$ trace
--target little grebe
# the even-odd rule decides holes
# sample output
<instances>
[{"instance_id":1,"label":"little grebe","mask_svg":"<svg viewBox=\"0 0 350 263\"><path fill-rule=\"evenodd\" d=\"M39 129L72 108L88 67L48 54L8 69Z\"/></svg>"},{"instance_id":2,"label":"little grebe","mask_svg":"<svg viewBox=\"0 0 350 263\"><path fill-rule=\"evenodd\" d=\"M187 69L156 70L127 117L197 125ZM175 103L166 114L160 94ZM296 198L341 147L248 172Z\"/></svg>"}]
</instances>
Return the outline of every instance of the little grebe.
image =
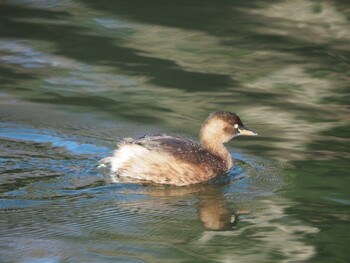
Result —
<instances>
[{"instance_id":1,"label":"little grebe","mask_svg":"<svg viewBox=\"0 0 350 263\"><path fill-rule=\"evenodd\" d=\"M164 134L158 135L147 135L136 139L126 138L119 146L112 157L103 158L100 162L100 167L109 164L111 170L110 181L114 183L122 181L137 182L145 182L170 185L183 186L207 181L217 176L227 174L229 170L234 166L229 152L223 145L233 138L239 135L257 135L257 133L245 127L239 117L234 113L226 111L218 111L209 115L203 124L200 131L200 144L194 142L186 138L175 136L169 136Z\"/></svg>"}]
</instances>

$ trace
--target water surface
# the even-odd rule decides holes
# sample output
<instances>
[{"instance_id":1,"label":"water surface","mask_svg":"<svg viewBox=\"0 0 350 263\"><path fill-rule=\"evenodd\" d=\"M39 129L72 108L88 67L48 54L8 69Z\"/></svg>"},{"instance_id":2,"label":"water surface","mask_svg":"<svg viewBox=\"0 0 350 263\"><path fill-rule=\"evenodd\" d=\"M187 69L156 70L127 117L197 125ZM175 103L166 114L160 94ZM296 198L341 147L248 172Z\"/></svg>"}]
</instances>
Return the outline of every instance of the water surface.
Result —
<instances>
[{"instance_id":1,"label":"water surface","mask_svg":"<svg viewBox=\"0 0 350 263\"><path fill-rule=\"evenodd\" d=\"M0 261L7 262L347 262L350 225L349 133L350 5L345 1L215 1L141 1L18 0L0 2ZM236 112L249 127L257 131L260 136L252 138L240 137L227 144L237 165L226 178L205 184L178 188L132 184L107 184L102 170L97 169L98 160L112 154L116 143L124 137L134 137L161 132L186 136L196 140L201 123L214 110L228 110Z\"/></svg>"}]
</instances>

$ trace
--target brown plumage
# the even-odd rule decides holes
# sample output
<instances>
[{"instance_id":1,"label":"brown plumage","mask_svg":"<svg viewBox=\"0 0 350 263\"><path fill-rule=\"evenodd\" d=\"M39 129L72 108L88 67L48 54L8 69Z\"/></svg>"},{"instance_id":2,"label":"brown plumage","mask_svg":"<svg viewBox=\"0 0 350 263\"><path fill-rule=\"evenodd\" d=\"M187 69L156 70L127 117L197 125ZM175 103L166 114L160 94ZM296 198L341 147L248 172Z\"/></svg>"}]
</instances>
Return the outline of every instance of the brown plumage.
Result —
<instances>
[{"instance_id":1,"label":"brown plumage","mask_svg":"<svg viewBox=\"0 0 350 263\"><path fill-rule=\"evenodd\" d=\"M224 144L234 137L240 135L256 135L256 133L244 127L243 123L237 115L231 112L223 111L219 111L211 114L203 124L200 133L200 144L186 138L162 134L156 135L147 135L137 139L126 138L112 156L99 161L101 165L110 164L111 170L110 181L115 183L120 181L145 182L173 185L187 185L207 181L217 176L224 175L232 168L233 164L230 154L225 147Z\"/></svg>"}]
</instances>

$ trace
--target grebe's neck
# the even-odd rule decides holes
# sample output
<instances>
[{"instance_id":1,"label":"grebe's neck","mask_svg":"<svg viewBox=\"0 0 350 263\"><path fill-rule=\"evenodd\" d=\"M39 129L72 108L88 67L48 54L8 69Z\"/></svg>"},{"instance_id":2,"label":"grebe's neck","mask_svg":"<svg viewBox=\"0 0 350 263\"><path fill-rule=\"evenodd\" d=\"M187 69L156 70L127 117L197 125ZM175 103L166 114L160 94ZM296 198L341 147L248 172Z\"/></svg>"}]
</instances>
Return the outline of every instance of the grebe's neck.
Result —
<instances>
[{"instance_id":1,"label":"grebe's neck","mask_svg":"<svg viewBox=\"0 0 350 263\"><path fill-rule=\"evenodd\" d=\"M223 144L216 144L212 142L209 142L205 140L201 140L201 146L207 150L209 152L220 157L222 159L225 164L227 168L227 170L231 169L233 165L233 162L230 154L226 148Z\"/></svg>"},{"instance_id":2,"label":"grebe's neck","mask_svg":"<svg viewBox=\"0 0 350 263\"><path fill-rule=\"evenodd\" d=\"M201 146L209 152L220 157L225 164L228 170L232 168L233 164L232 159L230 154L224 145L228 141L233 137L227 133L222 131L225 131L222 125L227 125L216 121L214 126L210 121L204 123L202 127L200 132L200 136Z\"/></svg>"}]
</instances>

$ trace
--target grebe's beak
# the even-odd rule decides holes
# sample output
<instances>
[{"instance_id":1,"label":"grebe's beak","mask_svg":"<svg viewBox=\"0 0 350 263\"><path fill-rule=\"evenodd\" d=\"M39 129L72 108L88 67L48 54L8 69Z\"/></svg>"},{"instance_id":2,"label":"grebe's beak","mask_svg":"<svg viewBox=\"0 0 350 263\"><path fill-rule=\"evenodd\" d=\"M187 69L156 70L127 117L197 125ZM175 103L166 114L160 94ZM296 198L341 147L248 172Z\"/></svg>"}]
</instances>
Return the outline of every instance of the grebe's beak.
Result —
<instances>
[{"instance_id":1,"label":"grebe's beak","mask_svg":"<svg viewBox=\"0 0 350 263\"><path fill-rule=\"evenodd\" d=\"M238 128L238 130L240 134L240 135L251 136L255 136L259 134L254 131L245 127L241 127L243 128Z\"/></svg>"}]
</instances>

